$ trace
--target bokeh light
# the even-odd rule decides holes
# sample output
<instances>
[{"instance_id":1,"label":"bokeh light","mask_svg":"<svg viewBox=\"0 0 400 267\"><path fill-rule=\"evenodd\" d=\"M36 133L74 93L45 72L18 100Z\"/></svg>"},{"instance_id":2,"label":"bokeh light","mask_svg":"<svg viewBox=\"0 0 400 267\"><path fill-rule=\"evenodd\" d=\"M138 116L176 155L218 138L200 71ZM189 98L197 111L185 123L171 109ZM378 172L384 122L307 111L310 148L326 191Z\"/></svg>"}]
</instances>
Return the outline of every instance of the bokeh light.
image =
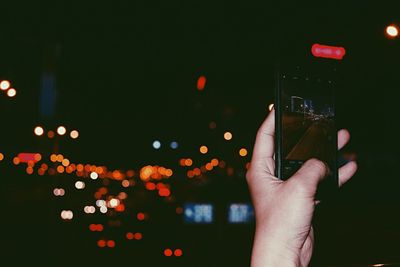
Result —
<instances>
[{"instance_id":1,"label":"bokeh light","mask_svg":"<svg viewBox=\"0 0 400 267\"><path fill-rule=\"evenodd\" d=\"M34 129L34 134L38 136L42 136L44 134L44 130L43 127L39 126L36 126Z\"/></svg>"},{"instance_id":2,"label":"bokeh light","mask_svg":"<svg viewBox=\"0 0 400 267\"><path fill-rule=\"evenodd\" d=\"M173 255L173 253L171 249L165 249L164 251L164 255L167 257L169 257Z\"/></svg>"},{"instance_id":3,"label":"bokeh light","mask_svg":"<svg viewBox=\"0 0 400 267\"><path fill-rule=\"evenodd\" d=\"M81 181L77 181L75 184L76 189L79 189L80 190L85 188L85 183Z\"/></svg>"},{"instance_id":4,"label":"bokeh light","mask_svg":"<svg viewBox=\"0 0 400 267\"><path fill-rule=\"evenodd\" d=\"M200 153L205 154L208 152L208 147L204 145L202 146L201 146L199 150L200 150Z\"/></svg>"},{"instance_id":5,"label":"bokeh light","mask_svg":"<svg viewBox=\"0 0 400 267\"><path fill-rule=\"evenodd\" d=\"M183 251L180 249L175 249L174 254L176 257L179 257L183 255Z\"/></svg>"},{"instance_id":6,"label":"bokeh light","mask_svg":"<svg viewBox=\"0 0 400 267\"><path fill-rule=\"evenodd\" d=\"M91 172L90 177L91 179L96 180L98 178L98 174L95 172Z\"/></svg>"},{"instance_id":7,"label":"bokeh light","mask_svg":"<svg viewBox=\"0 0 400 267\"><path fill-rule=\"evenodd\" d=\"M2 80L0 83L0 88L1 90L5 90L9 89L11 85L9 81L7 80Z\"/></svg>"},{"instance_id":8,"label":"bokeh light","mask_svg":"<svg viewBox=\"0 0 400 267\"><path fill-rule=\"evenodd\" d=\"M72 130L70 133L70 137L73 139L77 139L79 136L79 132L76 130Z\"/></svg>"},{"instance_id":9,"label":"bokeh light","mask_svg":"<svg viewBox=\"0 0 400 267\"><path fill-rule=\"evenodd\" d=\"M154 149L160 149L161 145L161 142L157 140L155 140L152 145Z\"/></svg>"},{"instance_id":10,"label":"bokeh light","mask_svg":"<svg viewBox=\"0 0 400 267\"><path fill-rule=\"evenodd\" d=\"M11 89L8 89L7 94L8 97L12 97L16 96L17 91L13 88L9 88Z\"/></svg>"},{"instance_id":11,"label":"bokeh light","mask_svg":"<svg viewBox=\"0 0 400 267\"><path fill-rule=\"evenodd\" d=\"M241 148L239 151L239 155L243 157L247 156L248 152L246 148Z\"/></svg>"},{"instance_id":12,"label":"bokeh light","mask_svg":"<svg viewBox=\"0 0 400 267\"><path fill-rule=\"evenodd\" d=\"M224 139L228 141L232 139L232 137L233 137L231 132L225 132L224 135Z\"/></svg>"},{"instance_id":13,"label":"bokeh light","mask_svg":"<svg viewBox=\"0 0 400 267\"><path fill-rule=\"evenodd\" d=\"M73 218L73 212L70 210L63 210L61 213L61 218L64 220L72 220Z\"/></svg>"},{"instance_id":14,"label":"bokeh light","mask_svg":"<svg viewBox=\"0 0 400 267\"><path fill-rule=\"evenodd\" d=\"M62 136L63 135L65 135L67 130L66 129L64 126L59 126L57 129L57 133Z\"/></svg>"},{"instance_id":15,"label":"bokeh light","mask_svg":"<svg viewBox=\"0 0 400 267\"><path fill-rule=\"evenodd\" d=\"M389 37L393 38L398 36L398 31L399 31L397 26L395 25L390 25L386 27L386 33Z\"/></svg>"},{"instance_id":16,"label":"bokeh light","mask_svg":"<svg viewBox=\"0 0 400 267\"><path fill-rule=\"evenodd\" d=\"M177 149L178 147L178 143L176 141L172 141L174 142L171 142L170 147L173 149Z\"/></svg>"}]
</instances>

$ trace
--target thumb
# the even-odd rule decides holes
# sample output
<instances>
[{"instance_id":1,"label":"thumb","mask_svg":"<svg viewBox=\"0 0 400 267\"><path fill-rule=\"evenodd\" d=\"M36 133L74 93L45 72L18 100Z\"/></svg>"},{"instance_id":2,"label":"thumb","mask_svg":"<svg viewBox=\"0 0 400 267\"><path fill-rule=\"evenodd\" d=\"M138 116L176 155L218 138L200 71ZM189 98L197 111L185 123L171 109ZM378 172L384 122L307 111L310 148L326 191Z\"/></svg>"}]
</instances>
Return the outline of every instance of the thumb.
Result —
<instances>
[{"instance_id":1,"label":"thumb","mask_svg":"<svg viewBox=\"0 0 400 267\"><path fill-rule=\"evenodd\" d=\"M304 163L300 169L287 181L290 183L292 183L305 194L310 197L314 197L317 190L318 185L327 175L329 171L327 165L323 162L319 160L315 159L310 159Z\"/></svg>"}]
</instances>

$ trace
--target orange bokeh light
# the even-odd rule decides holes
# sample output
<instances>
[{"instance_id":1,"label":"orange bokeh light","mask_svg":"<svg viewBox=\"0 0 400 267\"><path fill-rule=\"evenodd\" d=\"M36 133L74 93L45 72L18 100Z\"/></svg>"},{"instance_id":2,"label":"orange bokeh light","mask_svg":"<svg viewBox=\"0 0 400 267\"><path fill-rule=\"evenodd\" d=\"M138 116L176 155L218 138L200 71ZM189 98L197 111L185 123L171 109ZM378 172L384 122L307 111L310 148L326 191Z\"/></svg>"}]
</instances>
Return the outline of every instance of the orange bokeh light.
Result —
<instances>
[{"instance_id":1,"label":"orange bokeh light","mask_svg":"<svg viewBox=\"0 0 400 267\"><path fill-rule=\"evenodd\" d=\"M218 166L219 162L219 160L215 158L211 160L211 165L215 167Z\"/></svg>"},{"instance_id":2,"label":"orange bokeh light","mask_svg":"<svg viewBox=\"0 0 400 267\"><path fill-rule=\"evenodd\" d=\"M21 161L18 157L14 157L13 159L13 163L16 165L18 165Z\"/></svg>"},{"instance_id":3,"label":"orange bokeh light","mask_svg":"<svg viewBox=\"0 0 400 267\"><path fill-rule=\"evenodd\" d=\"M247 149L243 148L242 147L239 151L239 155L243 157L247 156L248 152Z\"/></svg>"},{"instance_id":4,"label":"orange bokeh light","mask_svg":"<svg viewBox=\"0 0 400 267\"><path fill-rule=\"evenodd\" d=\"M193 162L192 159L189 158L185 160L184 163L185 166L192 166Z\"/></svg>"},{"instance_id":5,"label":"orange bokeh light","mask_svg":"<svg viewBox=\"0 0 400 267\"><path fill-rule=\"evenodd\" d=\"M63 166L58 166L57 168L57 172L61 174L61 172L62 174L65 170Z\"/></svg>"},{"instance_id":6,"label":"orange bokeh light","mask_svg":"<svg viewBox=\"0 0 400 267\"><path fill-rule=\"evenodd\" d=\"M70 137L73 139L75 139L79 137L79 132L76 130L74 130L70 132Z\"/></svg>"},{"instance_id":7,"label":"orange bokeh light","mask_svg":"<svg viewBox=\"0 0 400 267\"><path fill-rule=\"evenodd\" d=\"M225 132L224 135L224 139L229 141L229 140L233 139L231 138L233 137L231 132Z\"/></svg>"},{"instance_id":8,"label":"orange bokeh light","mask_svg":"<svg viewBox=\"0 0 400 267\"><path fill-rule=\"evenodd\" d=\"M205 154L208 152L208 147L204 145L202 146L201 146L199 150L200 150L200 153Z\"/></svg>"},{"instance_id":9,"label":"orange bokeh light","mask_svg":"<svg viewBox=\"0 0 400 267\"><path fill-rule=\"evenodd\" d=\"M4 158L4 156L1 152L0 154L0 160L1 162Z\"/></svg>"}]
</instances>

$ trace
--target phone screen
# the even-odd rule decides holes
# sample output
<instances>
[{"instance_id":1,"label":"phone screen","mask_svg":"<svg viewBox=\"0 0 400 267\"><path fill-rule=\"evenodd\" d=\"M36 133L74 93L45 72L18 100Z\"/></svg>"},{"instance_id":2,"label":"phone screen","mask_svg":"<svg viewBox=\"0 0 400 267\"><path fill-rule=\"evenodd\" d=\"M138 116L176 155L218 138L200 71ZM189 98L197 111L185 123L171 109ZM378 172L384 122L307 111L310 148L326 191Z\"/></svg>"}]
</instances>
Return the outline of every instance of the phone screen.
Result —
<instances>
[{"instance_id":1,"label":"phone screen","mask_svg":"<svg viewBox=\"0 0 400 267\"><path fill-rule=\"evenodd\" d=\"M297 171L305 161L312 158L316 158L327 163L331 172L330 176L336 178L337 160L337 133L335 123L335 79L334 81L335 68L330 69L326 66L316 65L310 63L306 66L297 65L292 68L281 69L277 75L279 75L277 107L274 109L279 109L277 113L278 124L278 152L278 177L282 179L287 179Z\"/></svg>"}]
</instances>

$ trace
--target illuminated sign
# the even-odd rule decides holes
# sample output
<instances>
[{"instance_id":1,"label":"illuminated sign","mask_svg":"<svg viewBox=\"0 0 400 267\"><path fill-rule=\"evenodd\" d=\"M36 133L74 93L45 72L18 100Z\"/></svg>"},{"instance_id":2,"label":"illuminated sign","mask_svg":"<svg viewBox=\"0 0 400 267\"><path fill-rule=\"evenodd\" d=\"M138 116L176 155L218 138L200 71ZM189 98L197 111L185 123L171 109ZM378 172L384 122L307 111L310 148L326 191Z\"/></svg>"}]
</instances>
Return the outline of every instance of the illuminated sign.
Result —
<instances>
[{"instance_id":1,"label":"illuminated sign","mask_svg":"<svg viewBox=\"0 0 400 267\"><path fill-rule=\"evenodd\" d=\"M204 204L186 203L184 206L184 221L187 223L199 223L208 224L213 222L213 205L209 204Z\"/></svg>"},{"instance_id":2,"label":"illuminated sign","mask_svg":"<svg viewBox=\"0 0 400 267\"><path fill-rule=\"evenodd\" d=\"M253 222L254 218L254 210L252 206L250 204L246 203L234 203L229 205L228 210L228 222L231 223L237 224L244 223L249 223Z\"/></svg>"},{"instance_id":3,"label":"illuminated sign","mask_svg":"<svg viewBox=\"0 0 400 267\"><path fill-rule=\"evenodd\" d=\"M318 44L313 44L311 50L312 54L316 57L329 58L333 59L342 60L346 52L344 48L342 47L330 46Z\"/></svg>"}]
</instances>

